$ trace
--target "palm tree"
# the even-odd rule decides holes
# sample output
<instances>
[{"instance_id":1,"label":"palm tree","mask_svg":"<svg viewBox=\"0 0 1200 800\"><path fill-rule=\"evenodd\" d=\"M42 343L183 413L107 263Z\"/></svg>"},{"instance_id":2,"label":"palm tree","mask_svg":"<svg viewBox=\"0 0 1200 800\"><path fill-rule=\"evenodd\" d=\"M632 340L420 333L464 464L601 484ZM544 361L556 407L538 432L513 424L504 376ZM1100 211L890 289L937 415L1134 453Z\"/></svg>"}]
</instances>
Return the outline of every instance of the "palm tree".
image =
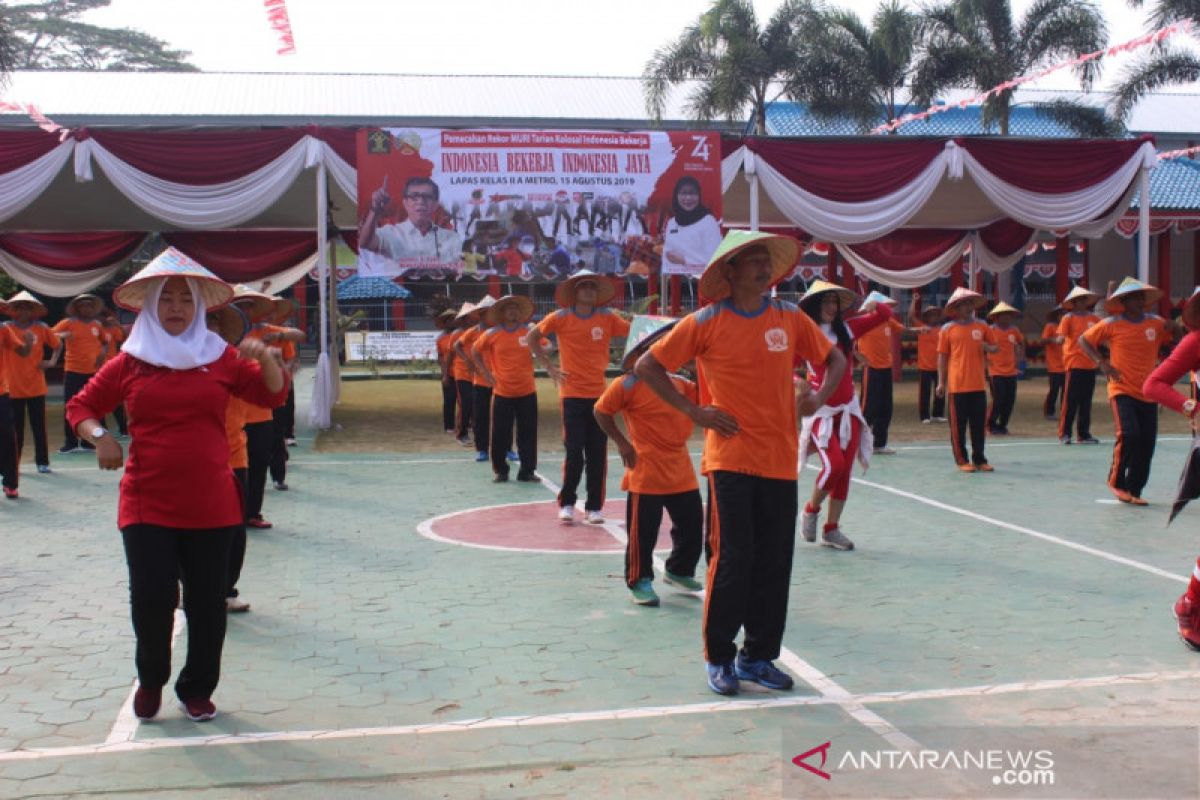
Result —
<instances>
[{"instance_id":1,"label":"palm tree","mask_svg":"<svg viewBox=\"0 0 1200 800\"><path fill-rule=\"evenodd\" d=\"M1122 72L1121 81L1113 91L1111 108L1114 116L1122 120L1127 118L1133 107L1146 93L1165 85L1200 81L1200 58L1192 54L1164 45ZM1152 30L1186 19L1200 20L1200 0L1157 0L1150 15L1150 26ZM1137 8L1142 6L1142 0L1130 0L1130 4Z\"/></svg>"},{"instance_id":2,"label":"palm tree","mask_svg":"<svg viewBox=\"0 0 1200 800\"><path fill-rule=\"evenodd\" d=\"M795 69L799 54L792 43L798 23L815 16L810 0L786 0L765 25L761 27L750 0L714 0L712 6L682 32L676 40L656 50L644 69L642 80L647 110L654 119L660 120L671 86L689 80L697 80L701 83L688 99L687 107L696 119L743 119L748 106L752 111L755 133L761 135L766 133L766 110L772 85L785 82Z\"/></svg>"},{"instance_id":3,"label":"palm tree","mask_svg":"<svg viewBox=\"0 0 1200 800\"><path fill-rule=\"evenodd\" d=\"M16 68L17 54L17 40L10 21L3 7L0 7L0 89L4 88L8 82L9 74Z\"/></svg>"},{"instance_id":4,"label":"palm tree","mask_svg":"<svg viewBox=\"0 0 1200 800\"><path fill-rule=\"evenodd\" d=\"M797 34L802 54L787 87L789 96L807 103L812 113L822 117L850 117L865 130L873 124L898 118L908 108L908 102L899 99L910 80L921 18L901 5L901 0L886 0L877 7L869 30L853 12L839 9L820 13L812 24L804 26Z\"/></svg>"},{"instance_id":5,"label":"palm tree","mask_svg":"<svg viewBox=\"0 0 1200 800\"><path fill-rule=\"evenodd\" d=\"M984 91L1052 64L1104 48L1107 41L1107 26L1099 10L1088 0L1036 0L1020 21L1014 20L1008 0L950 0L923 10L925 56L916 70L913 85L914 98L923 104L929 104L938 94L951 87L969 87ZM1044 112L1086 135L1112 135L1118 131L1102 110L1067 101L1039 105ZM1013 89L989 97L982 108L985 126L998 125L1001 135L1007 135ZM1079 65L1074 70L1085 91L1090 90L1101 69L1098 58Z\"/></svg>"}]
</instances>

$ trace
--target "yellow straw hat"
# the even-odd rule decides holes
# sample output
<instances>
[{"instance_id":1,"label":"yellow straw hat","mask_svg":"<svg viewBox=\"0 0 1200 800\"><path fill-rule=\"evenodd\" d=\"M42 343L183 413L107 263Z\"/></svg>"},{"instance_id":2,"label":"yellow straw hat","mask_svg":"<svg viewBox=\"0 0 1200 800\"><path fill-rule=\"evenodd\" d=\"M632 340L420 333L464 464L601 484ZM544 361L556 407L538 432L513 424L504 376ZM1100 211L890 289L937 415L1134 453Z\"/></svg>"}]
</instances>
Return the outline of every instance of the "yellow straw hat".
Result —
<instances>
[{"instance_id":1,"label":"yellow straw hat","mask_svg":"<svg viewBox=\"0 0 1200 800\"><path fill-rule=\"evenodd\" d=\"M1106 312L1110 314L1120 314L1124 309L1122 298L1137 292L1145 293L1145 306L1149 307L1163 296L1163 292L1157 288L1131 277L1126 277L1119 285L1105 300L1104 304Z\"/></svg>"},{"instance_id":2,"label":"yellow straw hat","mask_svg":"<svg viewBox=\"0 0 1200 800\"><path fill-rule=\"evenodd\" d=\"M177 277L196 280L206 311L218 308L229 303L234 292L231 286L185 254L173 247L169 247L113 291L114 304L131 311L138 311L142 308L146 294L155 280ZM104 304L92 295L79 295L67 307L67 313L74 315L74 304L84 298L94 298L102 309Z\"/></svg>"},{"instance_id":3,"label":"yellow straw hat","mask_svg":"<svg viewBox=\"0 0 1200 800\"><path fill-rule=\"evenodd\" d=\"M1020 310L1004 301L1000 301L987 315L989 319L1000 314L1012 314L1017 316L1021 316L1024 314Z\"/></svg>"},{"instance_id":4,"label":"yellow straw hat","mask_svg":"<svg viewBox=\"0 0 1200 800\"><path fill-rule=\"evenodd\" d=\"M598 307L607 304L615 296L615 290L611 282L600 275L589 270L584 269L579 271L558 285L555 291L555 299L558 305L565 308L574 305L576 288L581 283L589 281L595 284L597 288L597 295L595 305Z\"/></svg>"},{"instance_id":5,"label":"yellow straw hat","mask_svg":"<svg viewBox=\"0 0 1200 800\"><path fill-rule=\"evenodd\" d=\"M828 293L834 293L838 300L839 310L846 311L855 303L857 295L849 289L821 279L813 280L799 302L802 304L821 294Z\"/></svg>"},{"instance_id":6,"label":"yellow straw hat","mask_svg":"<svg viewBox=\"0 0 1200 800\"><path fill-rule=\"evenodd\" d=\"M1082 286L1076 285L1064 299L1060 305L1062 308L1067 309L1072 308L1075 302L1082 299L1088 301L1083 305L1089 309L1099 301L1101 296L1097 293L1093 292Z\"/></svg>"},{"instance_id":7,"label":"yellow straw hat","mask_svg":"<svg viewBox=\"0 0 1200 800\"><path fill-rule=\"evenodd\" d=\"M771 286L788 275L798 262L801 255L800 241L788 236L751 231L735 230L726 234L699 279L699 289L702 296L711 301L722 300L730 294L730 287L722 269L723 265L729 262L744 250L754 247L763 247L768 251L772 266Z\"/></svg>"},{"instance_id":8,"label":"yellow straw hat","mask_svg":"<svg viewBox=\"0 0 1200 800\"><path fill-rule=\"evenodd\" d=\"M275 298L243 284L239 284L234 287L234 292L231 302L247 315L251 322L258 322L273 314L275 307Z\"/></svg>"},{"instance_id":9,"label":"yellow straw hat","mask_svg":"<svg viewBox=\"0 0 1200 800\"><path fill-rule=\"evenodd\" d=\"M960 287L955 290L947 301L945 307L946 314L957 313L955 307L961 303L969 303L973 308L977 310L986 304L986 298L982 295L964 287Z\"/></svg>"},{"instance_id":10,"label":"yellow straw hat","mask_svg":"<svg viewBox=\"0 0 1200 800\"><path fill-rule=\"evenodd\" d=\"M505 308L514 305L520 308L520 316L519 323L527 322L532 317L534 309L533 302L527 297L520 295L506 295L496 300L485 312L489 324L499 325Z\"/></svg>"}]
</instances>

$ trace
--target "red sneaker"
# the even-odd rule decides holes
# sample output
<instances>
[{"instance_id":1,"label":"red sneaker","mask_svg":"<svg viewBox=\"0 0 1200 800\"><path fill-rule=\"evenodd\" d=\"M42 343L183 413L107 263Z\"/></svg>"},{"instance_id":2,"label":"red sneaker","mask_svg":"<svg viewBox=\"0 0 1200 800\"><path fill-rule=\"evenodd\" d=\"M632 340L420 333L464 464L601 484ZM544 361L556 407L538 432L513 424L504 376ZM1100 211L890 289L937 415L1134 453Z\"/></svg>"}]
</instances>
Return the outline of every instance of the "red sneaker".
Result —
<instances>
[{"instance_id":1,"label":"red sneaker","mask_svg":"<svg viewBox=\"0 0 1200 800\"><path fill-rule=\"evenodd\" d=\"M1132 496L1125 490L1110 486L1110 490L1116 499L1123 503L1132 503Z\"/></svg>"},{"instance_id":2,"label":"red sneaker","mask_svg":"<svg viewBox=\"0 0 1200 800\"><path fill-rule=\"evenodd\" d=\"M155 717L161 705L161 688L155 689L139 685L133 699L133 710L138 719L147 720Z\"/></svg>"},{"instance_id":3,"label":"red sneaker","mask_svg":"<svg viewBox=\"0 0 1200 800\"><path fill-rule=\"evenodd\" d=\"M273 524L260 516L249 519L246 523L247 527L258 529L269 529L273 527Z\"/></svg>"},{"instance_id":4,"label":"red sneaker","mask_svg":"<svg viewBox=\"0 0 1200 800\"><path fill-rule=\"evenodd\" d=\"M1193 601L1185 592L1176 602L1173 609L1174 615L1177 621L1179 635L1184 644L1191 650L1200 652L1200 605Z\"/></svg>"},{"instance_id":5,"label":"red sneaker","mask_svg":"<svg viewBox=\"0 0 1200 800\"><path fill-rule=\"evenodd\" d=\"M6 498L15 500L19 498L19 494L18 490L13 488L3 487L3 493Z\"/></svg>"},{"instance_id":6,"label":"red sneaker","mask_svg":"<svg viewBox=\"0 0 1200 800\"><path fill-rule=\"evenodd\" d=\"M203 698L193 698L195 699L185 700L180 702L180 707L189 719L199 722L211 720L216 716L217 712L215 705L209 699Z\"/></svg>"}]
</instances>

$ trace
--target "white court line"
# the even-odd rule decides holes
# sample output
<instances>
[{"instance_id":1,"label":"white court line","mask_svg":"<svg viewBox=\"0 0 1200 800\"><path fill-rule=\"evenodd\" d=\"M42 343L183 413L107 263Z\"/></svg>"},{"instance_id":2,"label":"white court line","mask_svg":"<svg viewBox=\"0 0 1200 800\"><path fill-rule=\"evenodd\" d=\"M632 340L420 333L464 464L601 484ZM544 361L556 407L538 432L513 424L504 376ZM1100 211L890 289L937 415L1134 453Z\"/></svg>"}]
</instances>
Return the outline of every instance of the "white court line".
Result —
<instances>
[{"instance_id":1,"label":"white court line","mask_svg":"<svg viewBox=\"0 0 1200 800\"><path fill-rule=\"evenodd\" d=\"M729 700L661 706L635 707L549 714L472 718L448 722L392 726L264 732L123 741L112 743L29 749L0 752L0 763L77 756L87 756L194 747L298 741L315 742L359 738L396 737L586 723L777 709L804 706L890 704L938 699L980 698L998 695L1126 685L1145 685L1173 681L1194 681L1200 678L1200 670L1179 670L1054 680L1031 681L957 688L869 693L842 697L827 694L813 695L767 695L760 699Z\"/></svg>"},{"instance_id":2,"label":"white court line","mask_svg":"<svg viewBox=\"0 0 1200 800\"><path fill-rule=\"evenodd\" d=\"M1181 576L1139 561L1028 528L1010 523L913 493L860 478L850 478L853 482L883 491L921 503L998 527L1023 534L1133 568L1174 581L1188 583L1190 576Z\"/></svg>"},{"instance_id":3,"label":"white court line","mask_svg":"<svg viewBox=\"0 0 1200 800\"><path fill-rule=\"evenodd\" d=\"M788 648L781 646L779 660L797 676L815 688L822 697L837 705L852 718L882 737L893 746L904 749L921 750L921 744L905 734L874 712L867 709L853 699L849 691ZM604 529L624 544L628 541L626 532L607 522ZM556 495L561 491L560 487L539 473L541 483ZM658 569L665 573L665 562L660 556L654 555L653 562Z\"/></svg>"},{"instance_id":4,"label":"white court line","mask_svg":"<svg viewBox=\"0 0 1200 800\"><path fill-rule=\"evenodd\" d=\"M133 699L139 685L136 678L129 694L118 713L116 720L105 741L105 745L112 745L133 740L137 732L140 722L133 712ZM171 647L173 651L186 623L184 613L180 608L175 610Z\"/></svg>"},{"instance_id":5,"label":"white court line","mask_svg":"<svg viewBox=\"0 0 1200 800\"><path fill-rule=\"evenodd\" d=\"M510 508L516 506L547 506L548 502L543 500L518 503L507 503L455 511L435 516L422 521L416 527L418 533L428 539L442 543L494 551L547 554L554 555L613 555L619 552L614 550L576 550L492 545L447 538L436 533L432 528L437 522L462 515L502 508Z\"/></svg>"}]
</instances>

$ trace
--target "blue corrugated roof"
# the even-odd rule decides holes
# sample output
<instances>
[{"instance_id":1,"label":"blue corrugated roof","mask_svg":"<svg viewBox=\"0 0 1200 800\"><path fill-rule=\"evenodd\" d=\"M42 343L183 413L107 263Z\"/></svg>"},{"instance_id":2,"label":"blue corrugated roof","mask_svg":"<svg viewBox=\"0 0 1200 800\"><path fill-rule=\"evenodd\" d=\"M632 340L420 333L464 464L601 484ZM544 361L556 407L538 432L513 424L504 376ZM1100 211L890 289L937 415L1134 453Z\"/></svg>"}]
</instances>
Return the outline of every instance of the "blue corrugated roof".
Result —
<instances>
[{"instance_id":1,"label":"blue corrugated roof","mask_svg":"<svg viewBox=\"0 0 1200 800\"><path fill-rule=\"evenodd\" d=\"M1185 158L1160 161L1156 168L1150 171L1150 189L1152 201L1152 209L1167 210L1200 210L1200 163ZM1136 209L1139 205L1139 198L1135 196L1131 206Z\"/></svg>"},{"instance_id":2,"label":"blue corrugated roof","mask_svg":"<svg viewBox=\"0 0 1200 800\"><path fill-rule=\"evenodd\" d=\"M405 288L396 284L392 279L386 277L354 275L339 283L337 289L337 297L339 301L350 300L391 299L401 299L408 298L411 293Z\"/></svg>"},{"instance_id":3,"label":"blue corrugated roof","mask_svg":"<svg viewBox=\"0 0 1200 800\"><path fill-rule=\"evenodd\" d=\"M787 101L777 101L768 105L766 122L768 135L787 136L852 136L867 133L851 120L843 118L823 119L810 113L806 104ZM911 122L897 129L900 135L918 136L998 135L999 131L997 127L984 128L980 106L969 106L936 114L925 120ZM1077 135L1068 127L1059 123L1036 108L1017 106L1011 109L1009 125L1009 136L1070 138Z\"/></svg>"}]
</instances>

